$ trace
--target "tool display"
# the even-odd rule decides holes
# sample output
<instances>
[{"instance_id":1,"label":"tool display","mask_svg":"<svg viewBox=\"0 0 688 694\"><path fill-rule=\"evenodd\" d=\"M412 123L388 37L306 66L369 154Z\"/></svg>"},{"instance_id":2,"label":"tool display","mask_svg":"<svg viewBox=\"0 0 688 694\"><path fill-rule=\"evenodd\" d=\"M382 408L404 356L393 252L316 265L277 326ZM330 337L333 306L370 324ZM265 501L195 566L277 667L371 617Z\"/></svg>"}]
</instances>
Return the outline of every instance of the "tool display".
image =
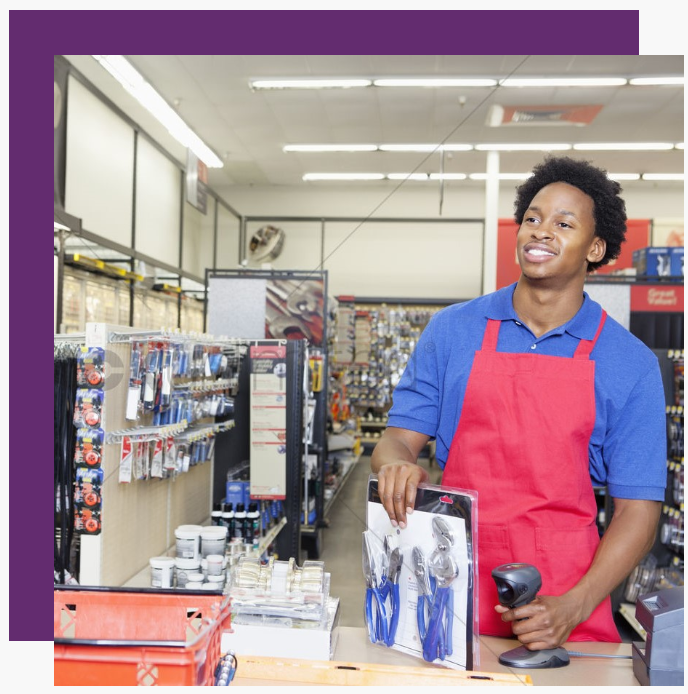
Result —
<instances>
[{"instance_id":1,"label":"tool display","mask_svg":"<svg viewBox=\"0 0 688 694\"><path fill-rule=\"evenodd\" d=\"M418 485L414 512L408 515L406 528L393 527L379 497L376 477L371 475L368 488L367 529L363 535L363 571L366 581L365 614L370 643L395 649L430 662L457 669L474 669L477 665L477 608L474 581L477 563L473 538L477 508L477 495L471 491L431 485Z\"/></svg>"},{"instance_id":2,"label":"tool display","mask_svg":"<svg viewBox=\"0 0 688 694\"><path fill-rule=\"evenodd\" d=\"M366 582L365 614L369 637L372 643L383 642L388 648L394 644L399 621L400 605L399 578L403 559L399 547L392 548L392 536L385 536L383 554L375 549L375 537L367 531L363 533L363 570ZM378 577L376 560L380 561L380 577Z\"/></svg>"},{"instance_id":3,"label":"tool display","mask_svg":"<svg viewBox=\"0 0 688 694\"><path fill-rule=\"evenodd\" d=\"M500 604L512 608L523 606L533 601L542 585L541 576L537 568L529 564L521 563L510 563L499 566L492 570L492 576L496 584ZM564 648L544 649L539 651L529 650L524 645L502 653L499 657L499 662L510 667L529 668L554 668L569 665L569 654Z\"/></svg>"}]
</instances>

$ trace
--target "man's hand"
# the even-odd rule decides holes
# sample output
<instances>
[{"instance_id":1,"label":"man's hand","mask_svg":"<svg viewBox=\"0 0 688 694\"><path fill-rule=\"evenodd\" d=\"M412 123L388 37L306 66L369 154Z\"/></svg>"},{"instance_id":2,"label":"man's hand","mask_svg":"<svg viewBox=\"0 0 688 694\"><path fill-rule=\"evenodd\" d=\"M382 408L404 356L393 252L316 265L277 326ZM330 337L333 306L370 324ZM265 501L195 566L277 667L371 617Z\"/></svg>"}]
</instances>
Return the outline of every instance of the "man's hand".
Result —
<instances>
[{"instance_id":1,"label":"man's hand","mask_svg":"<svg viewBox=\"0 0 688 694\"><path fill-rule=\"evenodd\" d=\"M406 527L406 514L413 512L418 484L428 480L428 472L416 463L394 462L385 465L378 471L378 489L383 505L389 516L393 526Z\"/></svg>"},{"instance_id":2,"label":"man's hand","mask_svg":"<svg viewBox=\"0 0 688 694\"><path fill-rule=\"evenodd\" d=\"M378 490L384 507L389 516L393 526L406 527L407 513L412 513L418 485L428 479L428 472L417 464L418 456L430 437L426 435L400 428L388 427L373 451L371 459L371 470L378 475Z\"/></svg>"},{"instance_id":3,"label":"man's hand","mask_svg":"<svg viewBox=\"0 0 688 694\"><path fill-rule=\"evenodd\" d=\"M512 622L512 631L521 643L531 650L538 650L554 648L560 646L566 642L573 629L586 618L579 602L566 594L562 596L554 596L538 595L530 604L512 609L499 605L495 606L495 610L502 614L502 620L506 622Z\"/></svg>"}]
</instances>

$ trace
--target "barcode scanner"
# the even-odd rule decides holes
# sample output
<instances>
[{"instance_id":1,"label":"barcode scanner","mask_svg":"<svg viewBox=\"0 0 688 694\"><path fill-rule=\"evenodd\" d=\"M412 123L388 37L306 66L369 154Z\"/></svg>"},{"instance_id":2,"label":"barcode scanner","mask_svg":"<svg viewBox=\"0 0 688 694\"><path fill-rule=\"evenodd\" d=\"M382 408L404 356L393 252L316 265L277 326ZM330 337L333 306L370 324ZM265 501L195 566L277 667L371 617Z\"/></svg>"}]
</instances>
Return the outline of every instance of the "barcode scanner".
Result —
<instances>
[{"instance_id":1,"label":"barcode scanner","mask_svg":"<svg viewBox=\"0 0 688 694\"><path fill-rule=\"evenodd\" d=\"M510 563L497 566L491 573L496 585L500 604L511 609L528 604L535 598L542 585L541 575L535 566L523 563ZM536 651L527 649L524 645L505 652L499 656L499 663L511 667L541 669L562 667L569 664L569 655L565 648L560 647Z\"/></svg>"}]
</instances>

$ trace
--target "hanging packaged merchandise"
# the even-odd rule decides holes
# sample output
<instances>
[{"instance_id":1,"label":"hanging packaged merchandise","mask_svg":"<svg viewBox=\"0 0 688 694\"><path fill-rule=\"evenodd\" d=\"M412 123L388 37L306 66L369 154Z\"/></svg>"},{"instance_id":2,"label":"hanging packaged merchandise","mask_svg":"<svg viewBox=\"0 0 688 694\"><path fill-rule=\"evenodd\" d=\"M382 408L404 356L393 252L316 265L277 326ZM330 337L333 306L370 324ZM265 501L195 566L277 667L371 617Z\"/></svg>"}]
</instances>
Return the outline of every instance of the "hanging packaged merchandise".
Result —
<instances>
[{"instance_id":1,"label":"hanging packaged merchandise","mask_svg":"<svg viewBox=\"0 0 688 694\"><path fill-rule=\"evenodd\" d=\"M144 410L153 410L159 398L159 379L162 363L162 350L157 347L154 343L149 343L146 364L145 376L143 382L143 406Z\"/></svg>"},{"instance_id":2,"label":"hanging packaged merchandise","mask_svg":"<svg viewBox=\"0 0 688 694\"><path fill-rule=\"evenodd\" d=\"M104 433L102 429L96 428L83 427L78 429L76 435L76 443L74 461L76 465L86 465L90 467L99 467L102 459L102 450L104 439Z\"/></svg>"},{"instance_id":3,"label":"hanging packaged merchandise","mask_svg":"<svg viewBox=\"0 0 688 694\"><path fill-rule=\"evenodd\" d=\"M77 467L75 477L75 491L74 495L75 517L75 531L85 534L99 534L101 530L101 516L102 502L101 493L104 476L104 472L101 468L91 469L84 467Z\"/></svg>"},{"instance_id":4,"label":"hanging packaged merchandise","mask_svg":"<svg viewBox=\"0 0 688 694\"><path fill-rule=\"evenodd\" d=\"M169 436L165 439L164 450L164 459L163 466L166 471L175 471L176 467L176 457L177 457L175 440L173 436Z\"/></svg>"},{"instance_id":5,"label":"hanging packaged merchandise","mask_svg":"<svg viewBox=\"0 0 688 694\"><path fill-rule=\"evenodd\" d=\"M122 436L119 472L119 483L130 483L132 479L133 455L133 448L131 438L128 436Z\"/></svg>"},{"instance_id":6,"label":"hanging packaged merchandise","mask_svg":"<svg viewBox=\"0 0 688 694\"><path fill-rule=\"evenodd\" d=\"M104 369L105 359L103 347L86 347L82 346L77 356L77 384L79 387L92 388L102 388L104 383Z\"/></svg>"},{"instance_id":7,"label":"hanging packaged merchandise","mask_svg":"<svg viewBox=\"0 0 688 694\"><path fill-rule=\"evenodd\" d=\"M413 513L407 515L406 528L393 527L378 493L378 479L372 474L369 479L366 514L367 528L363 535L363 571L366 582L365 613L369 639L372 643L395 649L433 663L456 669L473 670L478 667L477 548L477 491L422 484L418 487Z\"/></svg>"},{"instance_id":8,"label":"hanging packaged merchandise","mask_svg":"<svg viewBox=\"0 0 688 694\"><path fill-rule=\"evenodd\" d=\"M129 383L125 413L125 419L132 421L136 421L139 417L142 404L142 387L144 375L143 343L133 343L131 347Z\"/></svg>"},{"instance_id":9,"label":"hanging packaged merchandise","mask_svg":"<svg viewBox=\"0 0 688 694\"><path fill-rule=\"evenodd\" d=\"M150 444L151 455L150 476L153 478L163 478L163 467L164 447L162 438L156 438Z\"/></svg>"},{"instance_id":10,"label":"hanging packaged merchandise","mask_svg":"<svg viewBox=\"0 0 688 694\"><path fill-rule=\"evenodd\" d=\"M76 405L74 413L74 423L77 428L89 427L96 428L100 426L102 421L102 416L103 398L104 394L102 390L93 389L79 388L76 394Z\"/></svg>"}]
</instances>

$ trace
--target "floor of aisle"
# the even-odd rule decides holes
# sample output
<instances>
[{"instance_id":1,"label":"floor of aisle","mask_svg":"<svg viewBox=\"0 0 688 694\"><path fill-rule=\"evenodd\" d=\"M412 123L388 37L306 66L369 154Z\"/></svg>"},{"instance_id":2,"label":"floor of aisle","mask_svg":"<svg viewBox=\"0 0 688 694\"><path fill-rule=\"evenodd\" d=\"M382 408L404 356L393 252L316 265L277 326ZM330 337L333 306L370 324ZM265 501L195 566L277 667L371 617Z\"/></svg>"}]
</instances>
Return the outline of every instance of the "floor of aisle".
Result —
<instances>
[{"instance_id":1,"label":"floor of aisle","mask_svg":"<svg viewBox=\"0 0 688 694\"><path fill-rule=\"evenodd\" d=\"M362 533L365 529L365 505L367 484L370 471L370 456L362 456L354 468L328 513L329 527L322 532L320 558L325 563L325 570L331 574L330 595L340 598L340 625L361 627L365 626L364 613L365 584L362 568ZM429 466L428 459L420 458L420 464L429 470L431 483L438 483L442 471L435 465Z\"/></svg>"}]
</instances>

